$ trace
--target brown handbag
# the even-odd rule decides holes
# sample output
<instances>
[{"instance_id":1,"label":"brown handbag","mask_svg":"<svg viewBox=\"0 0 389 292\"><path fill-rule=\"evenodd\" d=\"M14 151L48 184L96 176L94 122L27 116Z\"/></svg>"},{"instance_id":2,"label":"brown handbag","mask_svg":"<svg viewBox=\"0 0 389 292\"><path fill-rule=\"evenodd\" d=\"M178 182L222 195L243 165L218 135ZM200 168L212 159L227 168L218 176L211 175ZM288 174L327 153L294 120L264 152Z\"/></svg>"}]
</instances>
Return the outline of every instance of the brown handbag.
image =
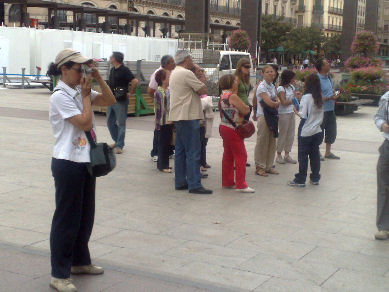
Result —
<instances>
[{"instance_id":1,"label":"brown handbag","mask_svg":"<svg viewBox=\"0 0 389 292\"><path fill-rule=\"evenodd\" d=\"M221 105L219 108L225 117L235 129L235 130L239 136L243 139L251 137L255 132L255 127L253 122L251 121L243 120L242 124L238 126L236 124L228 115L222 108Z\"/></svg>"}]
</instances>

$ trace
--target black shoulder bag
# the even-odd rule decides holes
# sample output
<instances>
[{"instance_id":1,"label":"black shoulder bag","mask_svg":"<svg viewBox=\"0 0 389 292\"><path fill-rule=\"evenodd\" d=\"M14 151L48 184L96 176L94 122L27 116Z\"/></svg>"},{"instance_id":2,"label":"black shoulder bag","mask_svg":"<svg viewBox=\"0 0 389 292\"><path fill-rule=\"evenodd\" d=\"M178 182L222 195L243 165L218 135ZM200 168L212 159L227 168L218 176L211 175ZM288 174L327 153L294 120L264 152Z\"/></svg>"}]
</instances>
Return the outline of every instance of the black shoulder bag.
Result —
<instances>
[{"instance_id":1,"label":"black shoulder bag","mask_svg":"<svg viewBox=\"0 0 389 292\"><path fill-rule=\"evenodd\" d=\"M96 143L92 137L90 131L85 131L86 136L90 144L90 162L88 165L88 170L91 176L96 177L105 176L115 168L116 164L116 157L112 149L108 145L107 143Z\"/></svg>"}]
</instances>

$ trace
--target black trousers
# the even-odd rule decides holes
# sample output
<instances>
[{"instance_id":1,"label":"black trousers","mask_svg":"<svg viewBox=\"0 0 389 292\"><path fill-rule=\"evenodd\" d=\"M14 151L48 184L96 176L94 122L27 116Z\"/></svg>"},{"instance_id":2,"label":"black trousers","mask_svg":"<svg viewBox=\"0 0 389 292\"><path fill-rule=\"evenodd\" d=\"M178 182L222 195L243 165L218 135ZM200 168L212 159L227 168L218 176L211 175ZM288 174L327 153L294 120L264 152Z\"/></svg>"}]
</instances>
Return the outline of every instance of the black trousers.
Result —
<instances>
[{"instance_id":1,"label":"black trousers","mask_svg":"<svg viewBox=\"0 0 389 292\"><path fill-rule=\"evenodd\" d=\"M334 144L337 136L337 127L336 116L334 111L327 111L325 112L324 113L323 122L321 126L322 130L325 135L324 142L327 144Z\"/></svg>"},{"instance_id":2,"label":"black trousers","mask_svg":"<svg viewBox=\"0 0 389 292\"><path fill-rule=\"evenodd\" d=\"M308 165L308 157L310 161L311 171L310 180L317 183L320 179L320 156L319 147L323 140L323 132L318 133L312 136L304 137L301 136L301 130L304 124L305 120L301 120L298 132L298 152L299 172L295 176L295 182L300 183L305 183L306 181Z\"/></svg>"},{"instance_id":3,"label":"black trousers","mask_svg":"<svg viewBox=\"0 0 389 292\"><path fill-rule=\"evenodd\" d=\"M378 230L382 230L389 231L389 141L385 139L385 141L379 149L380 154L377 166L377 214L376 223Z\"/></svg>"},{"instance_id":4,"label":"black trousers","mask_svg":"<svg viewBox=\"0 0 389 292\"><path fill-rule=\"evenodd\" d=\"M200 129L200 135L201 151L200 162L200 166L206 167L204 166L207 164L206 159L206 147L208 142L208 138L205 138L206 131L206 127L205 126L201 126Z\"/></svg>"},{"instance_id":5,"label":"black trousers","mask_svg":"<svg viewBox=\"0 0 389 292\"><path fill-rule=\"evenodd\" d=\"M171 124L167 124L169 125L164 125L160 127L159 133L158 135L159 139L158 144L158 158L157 167L159 170L168 169L169 167L169 157L171 150L171 143L173 131L173 127L175 127Z\"/></svg>"},{"instance_id":6,"label":"black trousers","mask_svg":"<svg viewBox=\"0 0 389 292\"><path fill-rule=\"evenodd\" d=\"M53 158L51 167L56 189L55 195L56 207L52 222L50 237L52 276L58 278L69 278L70 274L71 266L90 265L91 261L88 244L93 229L95 210L95 194L96 178L89 176L86 163L77 163L70 161L57 159Z\"/></svg>"},{"instance_id":7,"label":"black trousers","mask_svg":"<svg viewBox=\"0 0 389 292\"><path fill-rule=\"evenodd\" d=\"M153 157L158 155L158 141L159 137L158 139L159 132L156 128L154 131L153 142L153 147L150 154L152 158Z\"/></svg>"}]
</instances>

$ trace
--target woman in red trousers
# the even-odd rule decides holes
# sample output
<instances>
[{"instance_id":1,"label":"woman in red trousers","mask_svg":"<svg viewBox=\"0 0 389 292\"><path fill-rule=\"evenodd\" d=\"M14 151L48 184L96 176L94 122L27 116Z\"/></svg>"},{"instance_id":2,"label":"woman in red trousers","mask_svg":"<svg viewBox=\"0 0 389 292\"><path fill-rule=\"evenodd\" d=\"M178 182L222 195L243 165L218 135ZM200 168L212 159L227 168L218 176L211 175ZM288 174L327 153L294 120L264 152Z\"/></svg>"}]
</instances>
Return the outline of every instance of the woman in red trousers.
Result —
<instances>
[{"instance_id":1,"label":"woman in red trousers","mask_svg":"<svg viewBox=\"0 0 389 292\"><path fill-rule=\"evenodd\" d=\"M225 75L219 81L222 92L219 103L221 122L219 128L219 132L223 140L223 144L224 150L222 164L222 184L223 188L235 188L237 191L245 193L252 193L256 191L249 187L246 182L245 179L247 155L243 139L238 135L233 124L238 127L244 120L244 116L250 112L250 108L235 94L233 94L233 88L235 77L232 75ZM234 166L235 168L235 176L234 173Z\"/></svg>"}]
</instances>

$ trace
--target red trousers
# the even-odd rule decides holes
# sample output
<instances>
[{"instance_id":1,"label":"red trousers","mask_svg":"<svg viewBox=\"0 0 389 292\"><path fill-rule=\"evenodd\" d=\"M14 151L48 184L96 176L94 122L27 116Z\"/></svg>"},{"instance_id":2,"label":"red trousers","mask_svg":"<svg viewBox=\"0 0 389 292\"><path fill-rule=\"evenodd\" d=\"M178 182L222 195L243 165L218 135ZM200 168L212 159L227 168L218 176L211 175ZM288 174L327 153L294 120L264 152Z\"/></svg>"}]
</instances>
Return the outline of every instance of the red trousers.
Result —
<instances>
[{"instance_id":1,"label":"red trousers","mask_svg":"<svg viewBox=\"0 0 389 292\"><path fill-rule=\"evenodd\" d=\"M219 133L223 140L223 144L224 150L222 164L222 187L229 187L235 185L235 189L243 189L248 187L245 178L247 157L247 153L245 147L243 139L238 135L234 129L221 125L219 127ZM234 179L234 165L235 167L235 178L235 182Z\"/></svg>"}]
</instances>

